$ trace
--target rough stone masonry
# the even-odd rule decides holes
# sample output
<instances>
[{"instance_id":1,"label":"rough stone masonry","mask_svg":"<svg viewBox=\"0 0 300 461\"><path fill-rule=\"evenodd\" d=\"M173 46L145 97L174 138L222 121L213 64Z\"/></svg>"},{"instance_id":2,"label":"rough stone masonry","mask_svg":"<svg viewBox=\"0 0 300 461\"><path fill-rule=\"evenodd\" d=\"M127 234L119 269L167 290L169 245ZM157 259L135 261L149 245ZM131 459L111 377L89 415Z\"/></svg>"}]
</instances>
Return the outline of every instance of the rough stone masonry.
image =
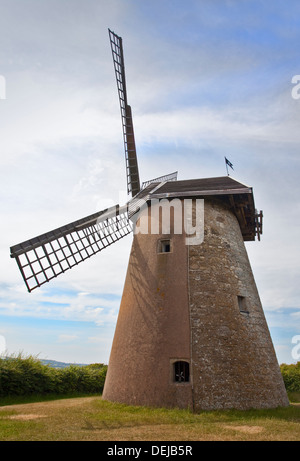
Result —
<instances>
[{"instance_id":1,"label":"rough stone masonry","mask_svg":"<svg viewBox=\"0 0 300 461\"><path fill-rule=\"evenodd\" d=\"M256 286L238 222L234 214L221 201L205 199L205 236L202 245L188 247L189 266L188 270L189 286L189 298L191 329L191 351L193 383L193 396L195 409L254 408L266 408L289 405L287 396Z\"/></svg>"},{"instance_id":2,"label":"rough stone masonry","mask_svg":"<svg viewBox=\"0 0 300 461\"><path fill-rule=\"evenodd\" d=\"M134 236L103 395L104 399L138 405L189 408L194 411L220 409L272 408L289 404L282 378L246 251L241 225L227 196L223 194L224 186L241 188L243 185L222 177L219 186L223 193L204 198L204 241L199 245L186 245L186 234L176 234L171 226L169 234L138 233ZM176 193L185 193L184 187L191 188L191 181L174 184L167 183L168 188L177 188ZM218 180L205 180L205 188L214 190L218 185ZM201 190L203 182L199 180L193 189Z\"/></svg>"}]
</instances>

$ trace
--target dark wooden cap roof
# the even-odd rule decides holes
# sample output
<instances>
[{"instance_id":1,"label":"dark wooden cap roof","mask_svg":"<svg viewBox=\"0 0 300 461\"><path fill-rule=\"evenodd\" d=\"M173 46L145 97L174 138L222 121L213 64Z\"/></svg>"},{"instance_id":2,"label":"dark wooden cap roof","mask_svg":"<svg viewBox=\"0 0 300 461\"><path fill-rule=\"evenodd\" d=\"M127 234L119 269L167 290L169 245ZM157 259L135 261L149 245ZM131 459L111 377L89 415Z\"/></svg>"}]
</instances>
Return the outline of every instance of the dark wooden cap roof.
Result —
<instances>
[{"instance_id":1,"label":"dark wooden cap roof","mask_svg":"<svg viewBox=\"0 0 300 461\"><path fill-rule=\"evenodd\" d=\"M172 181L157 183L153 183L148 186L138 194L139 198L149 199L154 198L196 198L215 197L225 202L231 209L237 217L243 237L245 241L255 240L255 236L260 235L262 228L262 222L258 227L258 216L255 207L252 187L244 184L228 176L223 177L205 178L176 181Z\"/></svg>"},{"instance_id":2,"label":"dark wooden cap roof","mask_svg":"<svg viewBox=\"0 0 300 461\"><path fill-rule=\"evenodd\" d=\"M208 178L196 179L177 181L171 181L167 182L159 188L159 194L175 194L178 196L182 194L196 193L198 195L216 195L232 193L251 193L253 189L227 176L224 177Z\"/></svg>"}]
</instances>

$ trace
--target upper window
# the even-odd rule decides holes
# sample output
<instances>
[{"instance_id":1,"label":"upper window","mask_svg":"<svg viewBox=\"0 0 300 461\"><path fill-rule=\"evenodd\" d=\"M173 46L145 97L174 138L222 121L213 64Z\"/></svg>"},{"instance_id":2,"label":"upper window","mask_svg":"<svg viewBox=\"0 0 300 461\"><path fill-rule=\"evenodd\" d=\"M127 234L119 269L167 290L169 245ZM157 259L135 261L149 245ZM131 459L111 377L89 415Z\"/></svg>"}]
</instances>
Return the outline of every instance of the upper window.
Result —
<instances>
[{"instance_id":1,"label":"upper window","mask_svg":"<svg viewBox=\"0 0 300 461\"><path fill-rule=\"evenodd\" d=\"M246 298L242 296L237 296L238 300L238 304L240 312L243 313L249 314L249 310L248 310Z\"/></svg>"},{"instance_id":2,"label":"upper window","mask_svg":"<svg viewBox=\"0 0 300 461\"><path fill-rule=\"evenodd\" d=\"M171 241L169 240L159 240L158 245L158 253L167 253L171 252Z\"/></svg>"}]
</instances>

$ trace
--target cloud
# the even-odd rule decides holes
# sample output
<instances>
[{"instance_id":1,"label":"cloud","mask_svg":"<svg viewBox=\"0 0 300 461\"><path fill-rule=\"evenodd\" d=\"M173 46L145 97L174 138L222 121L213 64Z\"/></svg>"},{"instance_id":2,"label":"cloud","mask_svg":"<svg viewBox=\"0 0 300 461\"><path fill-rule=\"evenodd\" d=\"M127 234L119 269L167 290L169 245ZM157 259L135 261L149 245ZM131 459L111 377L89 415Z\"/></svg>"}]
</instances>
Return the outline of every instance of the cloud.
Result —
<instances>
[{"instance_id":1,"label":"cloud","mask_svg":"<svg viewBox=\"0 0 300 461\"><path fill-rule=\"evenodd\" d=\"M29 294L25 293L22 286L17 287L13 285L9 286L2 286L0 290L0 313L4 316L21 318L21 317L62 321L73 321L91 323L98 325L107 324L115 324L120 300L120 296L107 294L94 290L92 294L86 294L83 296L69 283L63 283L61 290L54 287L41 288Z\"/></svg>"},{"instance_id":2,"label":"cloud","mask_svg":"<svg viewBox=\"0 0 300 461\"><path fill-rule=\"evenodd\" d=\"M233 162L235 178L253 186L257 207L264 210L264 234L261 242L246 244L264 306L269 313L299 306L298 271L299 251L298 237L299 219L299 101L292 98L292 76L298 74L299 51L296 45L299 33L294 15L300 8L294 1L289 9L283 3L267 6L257 2L212 2L190 1L189 8L176 1L130 2L89 0L85 2L74 0L71 4L55 0L50 3L30 0L24 4L3 0L0 22L1 62L0 74L5 77L7 98L0 101L1 140L0 173L1 190L0 289L0 313L15 319L57 320L65 324L71 320L98 328L115 323L133 237L126 238L29 295L26 291L15 263L9 256L9 246L126 200L125 165L119 106L107 31L109 26L124 38L128 99L132 106L141 180L178 170L180 179L225 175L224 154ZM97 338L98 331L89 333L88 338Z\"/></svg>"},{"instance_id":3,"label":"cloud","mask_svg":"<svg viewBox=\"0 0 300 461\"><path fill-rule=\"evenodd\" d=\"M78 336L76 335L59 335L58 338L58 342L62 342L63 343L68 342L72 342L78 339Z\"/></svg>"}]
</instances>

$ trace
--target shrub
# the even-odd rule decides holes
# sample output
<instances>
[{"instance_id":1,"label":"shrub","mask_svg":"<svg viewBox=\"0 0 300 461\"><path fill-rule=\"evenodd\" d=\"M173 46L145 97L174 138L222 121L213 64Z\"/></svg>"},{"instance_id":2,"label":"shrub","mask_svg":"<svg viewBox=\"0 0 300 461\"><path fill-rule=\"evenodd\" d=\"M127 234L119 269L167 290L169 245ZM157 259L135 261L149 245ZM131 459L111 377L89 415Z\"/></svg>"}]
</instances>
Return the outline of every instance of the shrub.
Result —
<instances>
[{"instance_id":1,"label":"shrub","mask_svg":"<svg viewBox=\"0 0 300 461\"><path fill-rule=\"evenodd\" d=\"M295 363L297 364L289 364L291 365L284 364L280 365L280 367L284 382L286 389L289 392L300 392L300 362Z\"/></svg>"},{"instance_id":2,"label":"shrub","mask_svg":"<svg viewBox=\"0 0 300 461\"><path fill-rule=\"evenodd\" d=\"M17 395L44 394L52 393L61 394L77 392L86 393L101 393L103 390L107 367L102 364L95 364L84 366L78 366L72 365L68 367L58 369L52 368L48 365L44 365L36 358L32 356L24 357L20 354L15 357L11 356L0 360L0 396Z\"/></svg>"}]
</instances>

